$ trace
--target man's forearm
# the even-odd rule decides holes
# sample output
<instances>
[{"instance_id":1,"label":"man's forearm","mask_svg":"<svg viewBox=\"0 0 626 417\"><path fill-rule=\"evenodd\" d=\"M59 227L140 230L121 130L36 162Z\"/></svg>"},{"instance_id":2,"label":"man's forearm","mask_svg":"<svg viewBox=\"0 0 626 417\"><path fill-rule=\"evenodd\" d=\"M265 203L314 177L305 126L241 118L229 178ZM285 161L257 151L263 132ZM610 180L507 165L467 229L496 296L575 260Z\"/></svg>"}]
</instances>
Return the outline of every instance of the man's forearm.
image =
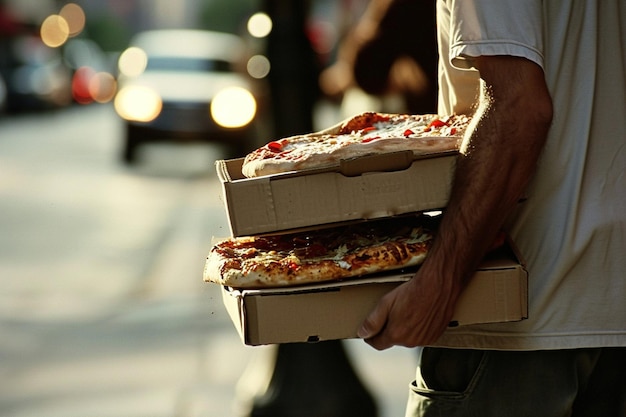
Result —
<instances>
[{"instance_id":1,"label":"man's forearm","mask_svg":"<svg viewBox=\"0 0 626 417\"><path fill-rule=\"evenodd\" d=\"M533 63L520 58L488 57L476 60L481 74L481 100L474 118L474 126L469 131L457 163L455 179L450 201L441 224L438 237L429 257L440 274L444 273L462 285L472 274L504 223L507 216L511 213L532 177L548 131L552 115L551 101L540 68Z\"/></svg>"},{"instance_id":2,"label":"man's forearm","mask_svg":"<svg viewBox=\"0 0 626 417\"><path fill-rule=\"evenodd\" d=\"M435 343L445 330L453 314L458 297L508 216L517 203L532 176L551 121L552 107L541 69L534 64L521 58L490 57L475 60L483 81L481 102L468 133L463 151L458 161L451 197L442 219L436 239L424 263L413 278L384 296L375 309L365 320L358 334L376 349L383 349L394 345L411 346L422 346Z\"/></svg>"}]
</instances>

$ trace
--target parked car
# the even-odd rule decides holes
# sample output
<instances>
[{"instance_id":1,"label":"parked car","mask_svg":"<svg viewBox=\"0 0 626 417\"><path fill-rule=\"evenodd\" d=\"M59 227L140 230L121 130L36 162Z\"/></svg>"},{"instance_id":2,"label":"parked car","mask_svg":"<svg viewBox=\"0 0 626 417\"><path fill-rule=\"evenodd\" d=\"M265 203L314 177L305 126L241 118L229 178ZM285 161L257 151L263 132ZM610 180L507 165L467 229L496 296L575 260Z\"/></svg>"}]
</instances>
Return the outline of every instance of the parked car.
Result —
<instances>
[{"instance_id":1,"label":"parked car","mask_svg":"<svg viewBox=\"0 0 626 417\"><path fill-rule=\"evenodd\" d=\"M0 77L4 79L4 105L7 112L17 112L48 109L63 107L71 104L71 70L64 65L60 52L56 49L46 46L39 36L24 34L4 38L0 37Z\"/></svg>"},{"instance_id":2,"label":"parked car","mask_svg":"<svg viewBox=\"0 0 626 417\"><path fill-rule=\"evenodd\" d=\"M125 122L125 140L122 159L129 164L135 162L137 148L143 143L156 140L197 140L221 143L228 147L230 154L243 154L253 147L255 139L257 105L253 90L253 80L237 69L243 62L246 53L243 41L237 35L200 30L168 30L143 31L133 38L129 47L120 55L119 62L118 91L115 100L115 109Z\"/></svg>"}]
</instances>

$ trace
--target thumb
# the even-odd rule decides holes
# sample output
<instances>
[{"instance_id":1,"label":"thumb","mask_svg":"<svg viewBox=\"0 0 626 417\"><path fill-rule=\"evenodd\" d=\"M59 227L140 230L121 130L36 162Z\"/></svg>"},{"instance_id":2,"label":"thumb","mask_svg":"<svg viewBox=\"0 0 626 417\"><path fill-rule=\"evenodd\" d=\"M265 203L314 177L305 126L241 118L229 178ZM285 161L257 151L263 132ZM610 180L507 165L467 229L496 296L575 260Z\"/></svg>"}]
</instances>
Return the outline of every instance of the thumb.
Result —
<instances>
[{"instance_id":1,"label":"thumb","mask_svg":"<svg viewBox=\"0 0 626 417\"><path fill-rule=\"evenodd\" d=\"M362 339L368 339L373 337L381 332L386 322L386 315L383 310L379 304L368 316L363 322L357 332L357 336Z\"/></svg>"}]
</instances>

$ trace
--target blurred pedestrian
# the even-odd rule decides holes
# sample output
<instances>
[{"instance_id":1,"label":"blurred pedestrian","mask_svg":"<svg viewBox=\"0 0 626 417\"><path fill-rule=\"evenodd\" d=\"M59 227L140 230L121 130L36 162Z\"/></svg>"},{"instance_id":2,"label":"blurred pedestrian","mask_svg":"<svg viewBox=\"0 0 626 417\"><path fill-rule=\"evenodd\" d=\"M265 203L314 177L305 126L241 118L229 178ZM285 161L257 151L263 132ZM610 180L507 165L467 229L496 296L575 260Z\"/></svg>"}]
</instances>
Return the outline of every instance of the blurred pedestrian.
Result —
<instances>
[{"instance_id":1,"label":"blurred pedestrian","mask_svg":"<svg viewBox=\"0 0 626 417\"><path fill-rule=\"evenodd\" d=\"M436 109L437 85L437 50L434 1L394 0L371 0L362 16L353 30L349 31L339 45L336 62L322 73L320 77L321 88L327 95L335 98L340 97L351 88L357 87L369 94L379 97L394 94L400 95L403 100L404 111L411 113L434 113Z\"/></svg>"}]
</instances>

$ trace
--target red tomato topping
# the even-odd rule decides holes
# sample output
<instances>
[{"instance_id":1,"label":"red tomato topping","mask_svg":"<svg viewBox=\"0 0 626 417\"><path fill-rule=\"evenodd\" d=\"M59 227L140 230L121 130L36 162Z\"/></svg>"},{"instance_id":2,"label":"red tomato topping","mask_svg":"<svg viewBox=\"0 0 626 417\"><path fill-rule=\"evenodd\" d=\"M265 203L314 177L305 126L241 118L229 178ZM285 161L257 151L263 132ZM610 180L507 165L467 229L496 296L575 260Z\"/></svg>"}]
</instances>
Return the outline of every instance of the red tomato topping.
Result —
<instances>
[{"instance_id":1,"label":"red tomato topping","mask_svg":"<svg viewBox=\"0 0 626 417\"><path fill-rule=\"evenodd\" d=\"M457 131L457 129L455 128L451 128L450 130L450 134L453 135L455 135Z\"/></svg>"},{"instance_id":2,"label":"red tomato topping","mask_svg":"<svg viewBox=\"0 0 626 417\"><path fill-rule=\"evenodd\" d=\"M361 131L361 133L366 133L377 129L376 128L375 126L368 126L370 127L363 128Z\"/></svg>"},{"instance_id":3,"label":"red tomato topping","mask_svg":"<svg viewBox=\"0 0 626 417\"><path fill-rule=\"evenodd\" d=\"M272 141L267 144L267 146L271 151L275 152L279 152L281 151L283 146L280 142Z\"/></svg>"},{"instance_id":4,"label":"red tomato topping","mask_svg":"<svg viewBox=\"0 0 626 417\"><path fill-rule=\"evenodd\" d=\"M431 127L440 128L445 126L449 126L449 124L440 120L441 119L433 119L435 120L431 121L427 128L429 131Z\"/></svg>"},{"instance_id":5,"label":"red tomato topping","mask_svg":"<svg viewBox=\"0 0 626 417\"><path fill-rule=\"evenodd\" d=\"M374 136L376 137L371 137L363 139L361 142L363 143L367 143L375 140L380 138L380 136Z\"/></svg>"},{"instance_id":6,"label":"red tomato topping","mask_svg":"<svg viewBox=\"0 0 626 417\"><path fill-rule=\"evenodd\" d=\"M406 138L407 137L411 135L415 133L410 129L406 129L403 134Z\"/></svg>"}]
</instances>

